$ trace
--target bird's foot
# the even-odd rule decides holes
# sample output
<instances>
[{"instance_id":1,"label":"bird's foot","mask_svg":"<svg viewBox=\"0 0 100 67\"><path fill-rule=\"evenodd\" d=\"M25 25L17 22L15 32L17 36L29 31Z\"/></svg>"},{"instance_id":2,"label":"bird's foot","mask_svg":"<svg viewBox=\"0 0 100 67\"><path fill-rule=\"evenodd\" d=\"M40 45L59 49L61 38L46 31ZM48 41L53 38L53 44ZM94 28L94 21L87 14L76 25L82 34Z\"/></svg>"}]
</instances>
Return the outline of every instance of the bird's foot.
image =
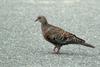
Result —
<instances>
[{"instance_id":1,"label":"bird's foot","mask_svg":"<svg viewBox=\"0 0 100 67\"><path fill-rule=\"evenodd\" d=\"M59 50L57 48L54 52L54 54L59 54Z\"/></svg>"},{"instance_id":2,"label":"bird's foot","mask_svg":"<svg viewBox=\"0 0 100 67\"><path fill-rule=\"evenodd\" d=\"M53 52L54 50L54 54L59 54L60 47L56 48L58 47L54 47Z\"/></svg>"},{"instance_id":3,"label":"bird's foot","mask_svg":"<svg viewBox=\"0 0 100 67\"><path fill-rule=\"evenodd\" d=\"M53 52L53 54L59 54L59 52Z\"/></svg>"},{"instance_id":4,"label":"bird's foot","mask_svg":"<svg viewBox=\"0 0 100 67\"><path fill-rule=\"evenodd\" d=\"M59 54L59 52L55 52L55 54Z\"/></svg>"},{"instance_id":5,"label":"bird's foot","mask_svg":"<svg viewBox=\"0 0 100 67\"><path fill-rule=\"evenodd\" d=\"M55 52L56 51L56 47L54 47L53 51Z\"/></svg>"}]
</instances>

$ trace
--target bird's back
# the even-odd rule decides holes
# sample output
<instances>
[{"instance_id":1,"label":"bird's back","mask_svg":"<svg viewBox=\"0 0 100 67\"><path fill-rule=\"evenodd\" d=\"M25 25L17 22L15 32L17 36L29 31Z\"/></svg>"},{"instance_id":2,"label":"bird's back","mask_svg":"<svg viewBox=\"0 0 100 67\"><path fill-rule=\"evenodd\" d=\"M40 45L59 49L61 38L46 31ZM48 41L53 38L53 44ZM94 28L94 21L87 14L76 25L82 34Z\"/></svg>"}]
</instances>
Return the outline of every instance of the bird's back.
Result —
<instances>
[{"instance_id":1,"label":"bird's back","mask_svg":"<svg viewBox=\"0 0 100 67\"><path fill-rule=\"evenodd\" d=\"M77 44L82 42L86 42L85 41L75 36L74 34L67 32L60 28L49 24L46 26L42 26L42 30L44 38L48 41L54 44L59 44L63 45L68 44Z\"/></svg>"}]
</instances>

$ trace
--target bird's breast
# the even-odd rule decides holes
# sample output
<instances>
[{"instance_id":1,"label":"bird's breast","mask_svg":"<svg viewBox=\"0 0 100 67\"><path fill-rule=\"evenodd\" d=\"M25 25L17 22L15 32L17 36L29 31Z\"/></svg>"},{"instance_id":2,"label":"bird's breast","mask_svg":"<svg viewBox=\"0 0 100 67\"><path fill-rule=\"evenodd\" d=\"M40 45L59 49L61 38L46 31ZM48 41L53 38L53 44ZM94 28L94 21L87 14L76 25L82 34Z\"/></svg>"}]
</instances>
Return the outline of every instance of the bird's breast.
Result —
<instances>
[{"instance_id":1,"label":"bird's breast","mask_svg":"<svg viewBox=\"0 0 100 67\"><path fill-rule=\"evenodd\" d=\"M49 27L45 26L47 27L42 27L42 31L43 35L46 35L51 29L51 27Z\"/></svg>"}]
</instances>

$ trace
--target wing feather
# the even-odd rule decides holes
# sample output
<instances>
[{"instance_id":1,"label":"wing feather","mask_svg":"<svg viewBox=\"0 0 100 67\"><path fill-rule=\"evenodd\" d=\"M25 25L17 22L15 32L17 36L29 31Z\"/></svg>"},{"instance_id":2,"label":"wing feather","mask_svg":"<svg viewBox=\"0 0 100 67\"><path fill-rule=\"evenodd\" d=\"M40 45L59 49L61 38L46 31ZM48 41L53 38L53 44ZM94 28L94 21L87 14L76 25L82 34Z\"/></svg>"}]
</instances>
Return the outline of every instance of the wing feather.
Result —
<instances>
[{"instance_id":1,"label":"wing feather","mask_svg":"<svg viewBox=\"0 0 100 67\"><path fill-rule=\"evenodd\" d=\"M65 30L59 29L54 29L49 31L48 31L45 37L47 38L45 39L51 42L51 43L58 44L66 44L70 42L71 40L72 42L72 37L73 35L71 33L67 32L63 31Z\"/></svg>"},{"instance_id":2,"label":"wing feather","mask_svg":"<svg viewBox=\"0 0 100 67\"><path fill-rule=\"evenodd\" d=\"M46 32L44 37L45 37L46 40L54 44L63 44L61 45L68 44L74 44L72 43L76 44L74 43L80 43L85 41L77 37L73 34L65 31L57 27L58 28L53 28Z\"/></svg>"}]
</instances>

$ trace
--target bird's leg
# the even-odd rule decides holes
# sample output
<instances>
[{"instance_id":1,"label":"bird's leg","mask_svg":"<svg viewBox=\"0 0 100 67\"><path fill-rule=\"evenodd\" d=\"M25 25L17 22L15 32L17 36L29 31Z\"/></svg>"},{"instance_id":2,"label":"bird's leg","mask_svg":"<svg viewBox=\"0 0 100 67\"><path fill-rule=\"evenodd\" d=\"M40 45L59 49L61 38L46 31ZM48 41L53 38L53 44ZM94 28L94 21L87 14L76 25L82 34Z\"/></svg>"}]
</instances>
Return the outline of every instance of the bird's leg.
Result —
<instances>
[{"instance_id":1,"label":"bird's leg","mask_svg":"<svg viewBox=\"0 0 100 67\"><path fill-rule=\"evenodd\" d=\"M58 47L55 46L53 50L55 53L55 49Z\"/></svg>"},{"instance_id":2,"label":"bird's leg","mask_svg":"<svg viewBox=\"0 0 100 67\"><path fill-rule=\"evenodd\" d=\"M56 53L59 54L59 52L61 47L59 47L61 46L57 47L57 49Z\"/></svg>"},{"instance_id":3,"label":"bird's leg","mask_svg":"<svg viewBox=\"0 0 100 67\"><path fill-rule=\"evenodd\" d=\"M59 53L61 46L55 46L53 50L55 52L53 53L59 54Z\"/></svg>"},{"instance_id":4,"label":"bird's leg","mask_svg":"<svg viewBox=\"0 0 100 67\"><path fill-rule=\"evenodd\" d=\"M58 48L56 45L53 50L55 54L56 52L57 54Z\"/></svg>"},{"instance_id":5,"label":"bird's leg","mask_svg":"<svg viewBox=\"0 0 100 67\"><path fill-rule=\"evenodd\" d=\"M57 45L59 46L56 46L57 49L56 54L59 54L60 48L61 50L61 46Z\"/></svg>"}]
</instances>

